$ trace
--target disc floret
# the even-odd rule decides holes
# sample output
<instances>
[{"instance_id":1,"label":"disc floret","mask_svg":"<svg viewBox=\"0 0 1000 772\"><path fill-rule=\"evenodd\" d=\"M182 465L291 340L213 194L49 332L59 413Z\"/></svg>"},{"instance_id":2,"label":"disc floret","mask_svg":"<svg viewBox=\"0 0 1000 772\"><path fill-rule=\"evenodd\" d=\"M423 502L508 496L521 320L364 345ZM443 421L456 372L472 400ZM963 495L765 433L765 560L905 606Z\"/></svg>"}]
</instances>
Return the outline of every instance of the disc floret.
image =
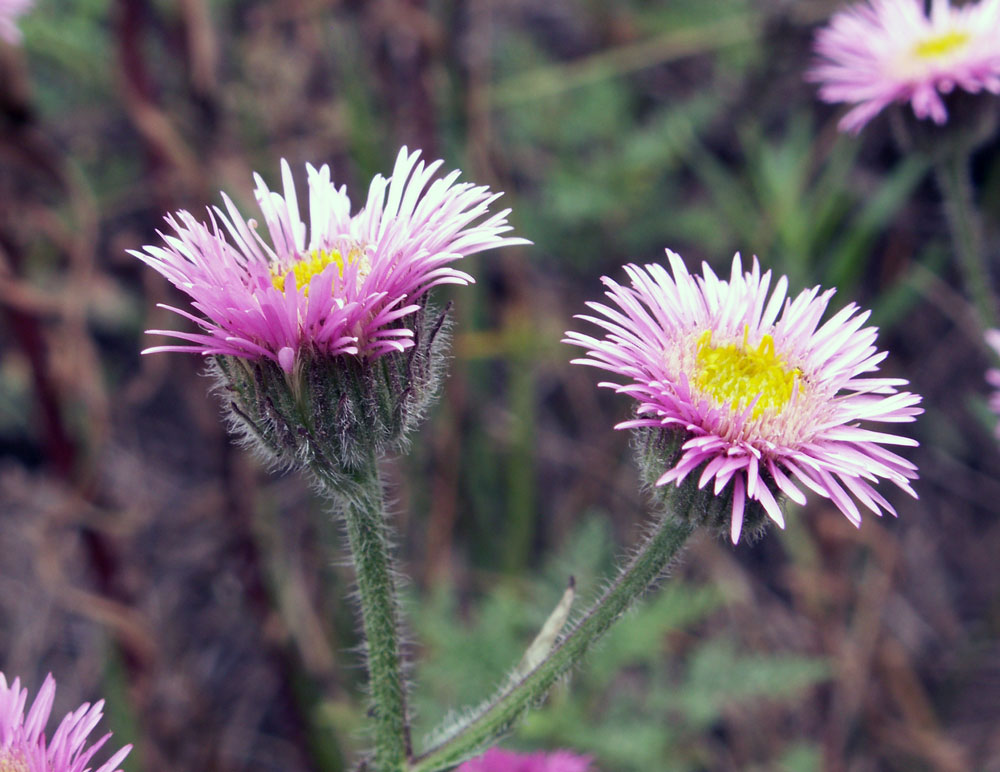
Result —
<instances>
[{"instance_id":1,"label":"disc floret","mask_svg":"<svg viewBox=\"0 0 1000 772\"><path fill-rule=\"evenodd\" d=\"M357 280L362 283L372 269L365 255L364 249L358 245L347 250L346 260L339 248L315 248L302 257L296 257L287 265L274 265L270 268L272 285L281 292L285 293L287 280L292 279L296 287L300 289L304 296L308 297L311 280L316 276L321 274L331 265L335 266L338 277L343 278L345 266L357 265Z\"/></svg>"},{"instance_id":2,"label":"disc floret","mask_svg":"<svg viewBox=\"0 0 1000 772\"><path fill-rule=\"evenodd\" d=\"M783 357L776 353L773 335L764 334L755 348L749 342L749 326L745 326L742 342L715 346L712 342L712 329L707 329L698 338L696 360L697 364L694 382L700 391L712 397L719 406L726 406L737 412L752 405L751 418L759 418L766 409L779 414L789 402L796 389L801 389L799 368L788 367Z\"/></svg>"},{"instance_id":3,"label":"disc floret","mask_svg":"<svg viewBox=\"0 0 1000 772\"><path fill-rule=\"evenodd\" d=\"M971 38L970 34L963 31L951 30L930 37L915 44L912 50L914 56L921 59L940 59L957 52L967 44Z\"/></svg>"}]
</instances>

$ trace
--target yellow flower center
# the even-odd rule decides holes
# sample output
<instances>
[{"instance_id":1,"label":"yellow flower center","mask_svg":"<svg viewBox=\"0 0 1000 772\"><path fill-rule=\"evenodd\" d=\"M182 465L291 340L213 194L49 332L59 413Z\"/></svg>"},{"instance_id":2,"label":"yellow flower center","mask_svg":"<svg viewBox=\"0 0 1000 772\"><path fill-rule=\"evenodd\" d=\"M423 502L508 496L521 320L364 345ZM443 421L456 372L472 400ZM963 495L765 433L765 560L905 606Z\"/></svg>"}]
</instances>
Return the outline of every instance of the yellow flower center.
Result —
<instances>
[{"instance_id":1,"label":"yellow flower center","mask_svg":"<svg viewBox=\"0 0 1000 772\"><path fill-rule=\"evenodd\" d=\"M15 752L11 750L0 751L0 772L29 772L29 768L23 756L20 752Z\"/></svg>"},{"instance_id":2,"label":"yellow flower center","mask_svg":"<svg viewBox=\"0 0 1000 772\"><path fill-rule=\"evenodd\" d=\"M699 390L711 396L719 406L728 404L734 411L757 399L752 412L753 419L760 417L766 409L775 409L778 413L790 401L797 382L801 391L801 371L797 368L788 368L782 357L775 353L774 338L765 334L755 349L748 344L749 329L745 326L743 344L712 345L712 330L706 330L699 337L697 343L695 384Z\"/></svg>"},{"instance_id":3,"label":"yellow flower center","mask_svg":"<svg viewBox=\"0 0 1000 772\"><path fill-rule=\"evenodd\" d=\"M917 57L923 59L933 59L943 57L964 45L970 38L969 33L958 31L951 31L923 41L917 44L913 49L913 54Z\"/></svg>"},{"instance_id":4,"label":"yellow flower center","mask_svg":"<svg viewBox=\"0 0 1000 772\"><path fill-rule=\"evenodd\" d=\"M309 289L309 284L313 277L325 270L330 264L335 264L341 277L344 273L345 265L351 265L362 259L362 263L358 269L358 278L359 284L370 270L363 256L363 250L357 247L351 249L348 253L346 261L339 250L314 249L305 257L295 260L290 270L284 270L280 267L272 267L271 272L272 283L280 292L285 292L286 286L286 281L290 276L294 276L296 286L304 296L308 297Z\"/></svg>"}]
</instances>

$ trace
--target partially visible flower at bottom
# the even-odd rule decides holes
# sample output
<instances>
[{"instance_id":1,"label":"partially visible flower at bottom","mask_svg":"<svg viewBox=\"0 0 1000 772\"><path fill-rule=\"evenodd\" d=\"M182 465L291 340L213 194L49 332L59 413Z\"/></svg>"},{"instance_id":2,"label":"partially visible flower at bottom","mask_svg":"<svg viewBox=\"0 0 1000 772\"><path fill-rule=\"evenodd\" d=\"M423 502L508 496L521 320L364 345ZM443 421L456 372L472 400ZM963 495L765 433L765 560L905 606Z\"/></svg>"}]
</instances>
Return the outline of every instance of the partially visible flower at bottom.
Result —
<instances>
[{"instance_id":1,"label":"partially visible flower at bottom","mask_svg":"<svg viewBox=\"0 0 1000 772\"><path fill-rule=\"evenodd\" d=\"M112 735L108 732L90 746L86 746L87 737L103 716L103 699L92 705L85 703L76 710L66 715L48 741L44 731L52 709L56 685L53 677L48 674L26 717L27 689L22 689L17 677L9 687L4 675L0 671L0 771L5 772L86 772L93 757ZM121 772L118 767L131 750L132 745L126 745L94 772Z\"/></svg>"},{"instance_id":2,"label":"partially visible flower at bottom","mask_svg":"<svg viewBox=\"0 0 1000 772\"><path fill-rule=\"evenodd\" d=\"M579 316L605 331L603 339L568 331L565 342L587 349L587 355L573 362L590 365L624 378L626 383L600 383L638 400L636 417L617 426L639 430L645 479L654 486L681 485L688 476L697 481L698 496L712 498L698 524L727 528L735 544L747 524L755 531L770 519L783 527L782 495L804 505L803 486L829 499L858 527L862 518L856 500L876 514L896 511L872 485L883 477L915 497L909 481L917 476L915 466L882 445L917 445L914 439L860 427L861 421L909 422L920 412L920 396L896 389L907 381L869 376L887 355L875 348L876 328L863 326L870 315L851 303L820 325L834 291L815 287L787 299L788 280L781 276L770 293L771 272L762 273L756 259L746 274L737 253L728 282L720 279L705 263L702 276L690 276L680 256L667 250L673 276L660 265L626 266L631 288L604 277L612 305L588 303L595 315Z\"/></svg>"},{"instance_id":3,"label":"partially visible flower at bottom","mask_svg":"<svg viewBox=\"0 0 1000 772\"><path fill-rule=\"evenodd\" d=\"M457 768L456 772L589 772L591 757L581 756L562 750L551 753L540 752L524 754L494 748L480 756L465 762Z\"/></svg>"},{"instance_id":4,"label":"partially visible flower at bottom","mask_svg":"<svg viewBox=\"0 0 1000 772\"><path fill-rule=\"evenodd\" d=\"M20 43L22 36L20 31L16 24L16 19L28 11L34 3L34 0L0 0L0 37L15 45Z\"/></svg>"},{"instance_id":5,"label":"partially visible flower at bottom","mask_svg":"<svg viewBox=\"0 0 1000 772\"><path fill-rule=\"evenodd\" d=\"M990 368L986 373L985 378L987 382L994 390L989 398L989 408L1000 417L1000 369L996 368ZM991 329L986 331L985 335L985 339L988 345L1000 356L1000 329ZM998 423L995 432L1000 439L1000 423Z\"/></svg>"}]
</instances>

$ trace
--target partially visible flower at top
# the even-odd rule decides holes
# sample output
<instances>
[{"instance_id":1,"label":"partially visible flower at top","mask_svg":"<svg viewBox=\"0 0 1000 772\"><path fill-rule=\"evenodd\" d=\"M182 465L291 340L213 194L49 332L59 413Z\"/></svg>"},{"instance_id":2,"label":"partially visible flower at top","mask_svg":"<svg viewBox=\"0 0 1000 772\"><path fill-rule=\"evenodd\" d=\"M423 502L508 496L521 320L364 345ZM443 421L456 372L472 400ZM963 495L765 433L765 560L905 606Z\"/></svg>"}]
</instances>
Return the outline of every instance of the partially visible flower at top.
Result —
<instances>
[{"instance_id":1,"label":"partially visible flower at top","mask_svg":"<svg viewBox=\"0 0 1000 772\"><path fill-rule=\"evenodd\" d=\"M86 703L65 716L48 741L44 730L51 713L56 685L52 675L48 675L26 716L27 689L22 689L17 677L9 687L4 675L0 672L0 771L5 772L84 772L89 769L90 761L112 735L107 733L87 748L86 739L102 717L103 700L93 705ZM131 750L131 744L119 750L94 772L120 772L118 767Z\"/></svg>"},{"instance_id":2,"label":"partially visible flower at top","mask_svg":"<svg viewBox=\"0 0 1000 772\"><path fill-rule=\"evenodd\" d=\"M988 384L994 389L989 398L989 408L1000 417L1000 369L996 368L990 368L986 373L985 377ZM985 339L989 346L1000 356L1000 330L996 329L986 330ZM997 436L1000 437L1000 423L997 424L996 431Z\"/></svg>"},{"instance_id":3,"label":"partially visible flower at top","mask_svg":"<svg viewBox=\"0 0 1000 772\"><path fill-rule=\"evenodd\" d=\"M762 274L755 257L751 271L744 273L739 254L735 256L729 281L722 280L705 264L702 276L690 276L680 256L667 250L673 277L661 265L625 266L631 288L604 277L612 305L587 303L597 315L578 317L601 327L607 335L601 339L570 331L565 342L587 349L587 356L573 361L606 370L627 380L623 383L600 383L638 400L637 417L617 425L668 436L669 456L655 457L648 474L655 485L680 484L697 469L699 490L713 481L715 500L723 493L732 500L720 522L736 544L742 532L747 501L783 527L780 495L805 504L805 497L796 482L831 500L857 526L862 519L855 499L877 514L895 509L871 484L884 477L915 497L908 481L916 477L915 466L881 445L917 445L913 439L861 428L860 421L909 422L919 413L920 396L896 390L905 380L870 377L887 354L875 349L876 328L863 326L869 315L852 303L819 325L835 290L821 291L818 286L787 299L788 279L779 277L769 298L771 271Z\"/></svg>"},{"instance_id":4,"label":"partially visible flower at top","mask_svg":"<svg viewBox=\"0 0 1000 772\"><path fill-rule=\"evenodd\" d=\"M426 164L403 147L388 181L379 174L371 183L365 207L352 217L346 188L333 185L329 166L307 166L309 228L302 220L292 174L286 161L281 162L283 194L271 192L258 174L256 195L272 244L260 237L255 219L245 220L228 196L223 194L226 210L215 207L206 226L184 210L166 218L175 235L161 234L166 244L130 252L157 270L191 298L204 319L181 309L164 306L201 327L199 332L151 330L189 343L149 347L143 353L180 351L272 360L288 373L304 355L372 357L412 347L414 332L403 321L418 310L417 302L433 285L471 283L473 278L449 265L464 256L500 246L525 243L523 239L500 236L510 230L506 209L477 223L499 196L484 186L456 182L458 170L431 182L442 161Z\"/></svg>"},{"instance_id":5,"label":"partially visible flower at top","mask_svg":"<svg viewBox=\"0 0 1000 772\"><path fill-rule=\"evenodd\" d=\"M457 768L456 772L588 772L590 768L590 758L565 751L557 751L550 754L542 752L523 754L494 748L480 756L465 762Z\"/></svg>"},{"instance_id":6,"label":"partially visible flower at top","mask_svg":"<svg viewBox=\"0 0 1000 772\"><path fill-rule=\"evenodd\" d=\"M27 12L34 3L34 0L0 0L0 37L12 44L19 44L22 38L22 34L16 24L17 18Z\"/></svg>"},{"instance_id":7,"label":"partially visible flower at top","mask_svg":"<svg viewBox=\"0 0 1000 772\"><path fill-rule=\"evenodd\" d=\"M982 0L953 8L947 0L932 0L929 16L925 14L923 0L868 0L835 14L828 25L816 34L815 49L820 58L806 77L820 84L819 96L829 103L845 102L855 105L840 121L840 130L856 133L889 104L909 101L917 118L930 118L939 125L946 122L948 115L942 96L958 87L973 94L985 90L1000 94L1000 0Z\"/></svg>"}]
</instances>

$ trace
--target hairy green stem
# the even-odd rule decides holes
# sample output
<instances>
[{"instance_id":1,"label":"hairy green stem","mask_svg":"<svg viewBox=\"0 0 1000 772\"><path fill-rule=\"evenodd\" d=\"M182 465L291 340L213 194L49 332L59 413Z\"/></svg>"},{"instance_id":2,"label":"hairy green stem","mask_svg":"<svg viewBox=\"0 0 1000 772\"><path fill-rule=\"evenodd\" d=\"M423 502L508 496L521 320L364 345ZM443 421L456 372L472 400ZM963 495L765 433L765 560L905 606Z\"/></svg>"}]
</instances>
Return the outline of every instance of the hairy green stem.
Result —
<instances>
[{"instance_id":1,"label":"hairy green stem","mask_svg":"<svg viewBox=\"0 0 1000 772\"><path fill-rule=\"evenodd\" d=\"M453 731L451 735L413 760L407 768L408 772L437 772L454 766L508 732L528 709L540 702L556 682L584 657L590 648L633 603L660 578L694 529L692 525L667 513L612 585L566 636L536 668L519 680L501 690L498 695Z\"/></svg>"},{"instance_id":2,"label":"hairy green stem","mask_svg":"<svg viewBox=\"0 0 1000 772\"><path fill-rule=\"evenodd\" d=\"M383 494L376 456L372 453L366 464L348 474L334 472L317 463L311 467L325 489L340 506L345 522L357 580L366 645L371 694L374 705L375 745L372 772L397 772L403 769L410 752L410 739L406 705L406 693L400 650L397 604L388 536L386 532Z\"/></svg>"},{"instance_id":3,"label":"hairy green stem","mask_svg":"<svg viewBox=\"0 0 1000 772\"><path fill-rule=\"evenodd\" d=\"M995 300L990 286L990 277L984 258L983 240L981 224L974 202L969 167L969 155L957 149L947 153L935 162L935 175L944 200L945 212L958 258L967 295L973 302L983 328L994 327L996 322Z\"/></svg>"}]
</instances>

